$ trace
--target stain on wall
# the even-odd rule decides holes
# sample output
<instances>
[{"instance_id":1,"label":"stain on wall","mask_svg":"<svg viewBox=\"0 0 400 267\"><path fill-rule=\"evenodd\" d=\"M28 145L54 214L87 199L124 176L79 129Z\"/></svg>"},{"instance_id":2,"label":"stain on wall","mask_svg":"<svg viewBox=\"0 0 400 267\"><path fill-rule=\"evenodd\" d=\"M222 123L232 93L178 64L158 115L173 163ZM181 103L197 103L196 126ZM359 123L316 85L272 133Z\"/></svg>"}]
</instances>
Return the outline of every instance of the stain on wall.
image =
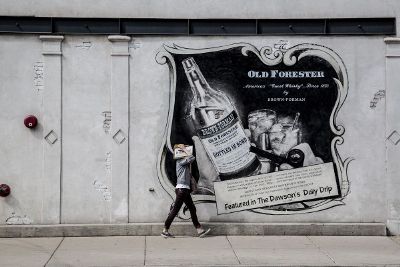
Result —
<instances>
[{"instance_id":1,"label":"stain on wall","mask_svg":"<svg viewBox=\"0 0 400 267\"><path fill-rule=\"evenodd\" d=\"M15 212L12 212L11 217L10 215L7 219L6 217L6 224L11 225L23 225L32 224L33 221L27 215L19 216L21 215L16 215Z\"/></svg>"}]
</instances>

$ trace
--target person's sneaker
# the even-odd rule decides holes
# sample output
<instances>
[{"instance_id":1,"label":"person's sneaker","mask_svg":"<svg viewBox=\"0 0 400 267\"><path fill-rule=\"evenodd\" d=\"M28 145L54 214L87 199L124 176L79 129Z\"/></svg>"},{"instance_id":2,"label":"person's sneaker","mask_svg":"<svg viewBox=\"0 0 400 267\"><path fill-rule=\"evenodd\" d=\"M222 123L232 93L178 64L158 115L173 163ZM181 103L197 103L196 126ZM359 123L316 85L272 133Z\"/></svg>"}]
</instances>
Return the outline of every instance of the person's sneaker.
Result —
<instances>
[{"instance_id":1,"label":"person's sneaker","mask_svg":"<svg viewBox=\"0 0 400 267\"><path fill-rule=\"evenodd\" d=\"M204 229L200 232L198 233L198 237L201 238L205 237L211 230L210 228L206 229L207 230Z\"/></svg>"},{"instance_id":2,"label":"person's sneaker","mask_svg":"<svg viewBox=\"0 0 400 267\"><path fill-rule=\"evenodd\" d=\"M168 232L163 231L161 234L162 237L167 238L174 238L174 236Z\"/></svg>"}]
</instances>

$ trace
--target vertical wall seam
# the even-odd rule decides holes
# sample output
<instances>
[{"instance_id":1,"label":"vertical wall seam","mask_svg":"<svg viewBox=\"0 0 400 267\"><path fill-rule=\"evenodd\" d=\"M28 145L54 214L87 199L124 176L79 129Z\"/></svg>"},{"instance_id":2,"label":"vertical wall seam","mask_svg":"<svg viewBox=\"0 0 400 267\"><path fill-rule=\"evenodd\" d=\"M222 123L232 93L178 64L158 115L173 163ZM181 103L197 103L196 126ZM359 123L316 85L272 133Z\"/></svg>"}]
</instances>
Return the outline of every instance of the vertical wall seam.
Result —
<instances>
[{"instance_id":1,"label":"vertical wall seam","mask_svg":"<svg viewBox=\"0 0 400 267\"><path fill-rule=\"evenodd\" d=\"M386 42L385 45L385 51L384 49L385 57L384 71L385 75L385 85L384 83L385 88L384 107L384 114L385 118L384 127L384 141L385 151L384 172L386 185L385 188L385 196L387 196L388 190L388 178L389 180L388 171L388 148L387 141L388 121L387 106L388 102L387 99L388 93L388 89L387 74L388 76L387 69L387 59L388 61L387 54L387 48L388 44ZM389 202L387 198L386 199L386 219L387 221L390 214Z\"/></svg>"},{"instance_id":2,"label":"vertical wall seam","mask_svg":"<svg viewBox=\"0 0 400 267\"><path fill-rule=\"evenodd\" d=\"M128 82L128 109L127 114L128 112L128 126L127 124L128 130L128 134L127 132L128 140L127 139L128 143L127 142L128 150L127 157L128 163L127 161L128 168L127 173L128 171L127 191L127 205L128 209L127 216L127 223L129 223L130 219L130 135L131 131L130 126L130 121L131 111L130 106L131 100L130 102L131 93L131 89L130 84L131 86L130 79L130 57L129 42L128 45L128 52L127 63L128 73L127 71L128 77L127 76Z\"/></svg>"},{"instance_id":3,"label":"vertical wall seam","mask_svg":"<svg viewBox=\"0 0 400 267\"><path fill-rule=\"evenodd\" d=\"M59 219L59 224L63 223L62 222L62 205L63 197L62 199L63 191L63 142L63 91L63 56L62 51L63 53L62 45L63 47L63 42L61 42L60 45L60 53L61 51L60 60L60 87L61 93L60 91L61 96L60 107L60 188Z\"/></svg>"}]
</instances>

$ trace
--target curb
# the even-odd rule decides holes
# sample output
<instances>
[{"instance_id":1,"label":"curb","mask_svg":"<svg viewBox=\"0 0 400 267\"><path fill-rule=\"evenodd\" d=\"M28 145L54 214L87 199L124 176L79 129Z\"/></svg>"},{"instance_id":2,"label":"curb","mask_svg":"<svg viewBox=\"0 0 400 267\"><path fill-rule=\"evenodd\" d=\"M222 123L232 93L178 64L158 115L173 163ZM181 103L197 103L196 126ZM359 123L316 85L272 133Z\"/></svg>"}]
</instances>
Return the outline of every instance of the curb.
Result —
<instances>
[{"instance_id":1,"label":"curb","mask_svg":"<svg viewBox=\"0 0 400 267\"><path fill-rule=\"evenodd\" d=\"M244 235L263 235L318 236L387 236L386 225L382 223L204 223L203 226L208 227L212 229L211 235L235 235L239 236ZM48 225L6 225L0 226L0 237L66 237L89 236L159 236L163 228L163 223L129 223L127 224L70 224ZM191 223L178 223L172 225L170 231L181 235L196 236L196 231Z\"/></svg>"}]
</instances>

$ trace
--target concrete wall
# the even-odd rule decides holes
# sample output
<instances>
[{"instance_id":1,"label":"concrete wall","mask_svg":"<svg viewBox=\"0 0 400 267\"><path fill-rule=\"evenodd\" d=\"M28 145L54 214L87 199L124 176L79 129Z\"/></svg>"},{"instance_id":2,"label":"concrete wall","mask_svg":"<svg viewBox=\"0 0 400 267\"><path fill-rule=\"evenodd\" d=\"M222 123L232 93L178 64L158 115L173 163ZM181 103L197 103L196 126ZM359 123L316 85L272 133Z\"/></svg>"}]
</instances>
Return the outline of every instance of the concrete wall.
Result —
<instances>
[{"instance_id":1,"label":"concrete wall","mask_svg":"<svg viewBox=\"0 0 400 267\"><path fill-rule=\"evenodd\" d=\"M3 223L30 223L34 222L47 223L57 223L59 219L60 191L60 173L59 169L60 155L60 140L56 140L52 150L48 150L50 145L44 138L50 132L48 128L52 127L60 137L60 128L52 122L51 114L57 114L59 110L54 110L53 106L59 104L51 91L44 92L44 84L45 76L43 67L45 59L42 53L42 43L37 36L1 36L2 80L1 86L2 112L1 121L5 126L1 133L2 142L1 151L1 159L3 163L1 168L2 182L10 185L13 191L11 196L2 200L0 211ZM34 131L29 131L23 124L24 117L30 114L36 115L41 123ZM57 76L53 75L48 81L49 84ZM52 74L50 69L47 74Z\"/></svg>"},{"instance_id":2,"label":"concrete wall","mask_svg":"<svg viewBox=\"0 0 400 267\"><path fill-rule=\"evenodd\" d=\"M341 18L364 17L398 17L400 10L400 5L397 0L322 0L318 1L312 0L250 0L246 1L238 0L221 0L217 1L209 0L200 1L182 0L171 0L160 2L156 0L136 0L128 2L124 0L103 0L99 1L93 0L83 1L75 0L66 2L61 0L44 0L39 2L33 1L21 1L17 3L7 0L0 0L0 16L11 16L73 17L148 18L205 18L232 18L237 19L256 18L260 19L289 18ZM400 23L397 19L397 29Z\"/></svg>"},{"instance_id":3,"label":"concrete wall","mask_svg":"<svg viewBox=\"0 0 400 267\"><path fill-rule=\"evenodd\" d=\"M234 0L223 0L215 1L209 0L201 1L179 0L171 0L160 2L156 0L136 0L127 2L123 0L112 1L108 0L95 1L95 0L82 1L76 0L67 2L60 0L44 0L39 3L34 1L21 1L15 4L11 1L4 0L0 1L2 8L0 15L19 15L24 16L33 15L37 16L86 17L124 17L128 18L132 17L187 18L301 18L308 17L312 18L327 17L362 17L395 16L400 8L396 0L356 0L352 1L342 0L322 0L318 1L310 0L252 0L248 1Z\"/></svg>"},{"instance_id":4,"label":"concrete wall","mask_svg":"<svg viewBox=\"0 0 400 267\"><path fill-rule=\"evenodd\" d=\"M0 38L0 93L1 154L0 183L11 185L12 193L9 197L0 199L0 224L114 223L135 222L161 222L166 218L172 200L159 182L156 165L169 106L170 81L168 66L156 63L155 56L164 44L196 48L212 47L240 42L250 43L259 48L272 45L282 39L287 40L291 46L302 43L313 43L329 47L343 59L348 73L349 89L347 98L337 117L338 124L345 126L344 143L337 147L342 158L354 158L349 167L350 193L344 200L345 205L314 213L285 216L259 214L246 211L227 215L216 215L215 203L197 205L199 217L204 221L263 222L388 222L394 233L399 233L400 208L399 203L399 144L386 138L399 128L398 121L398 71L399 42L384 43L384 37L313 37L309 36L241 37L128 37L90 36L40 37L36 35L22 35L2 34ZM295 9L292 1L245 1L221 1L216 4L212 1L178 1L153 4L148 1L124 2L112 1L78 2L53 1L37 6L30 2L19 4L1 0L0 15L21 15L81 17L250 18L358 17L400 16L400 6L395 0L379 1L364 1L298 1ZM32 131L24 127L23 120L30 113L39 118L39 126ZM386 90L386 97L379 100L374 109L369 106L379 90Z\"/></svg>"},{"instance_id":5,"label":"concrete wall","mask_svg":"<svg viewBox=\"0 0 400 267\"><path fill-rule=\"evenodd\" d=\"M385 200L380 195L385 195L386 185L383 169L385 165L385 123L383 119L385 112L385 108L383 100L375 109L370 109L370 103L375 93L384 86L385 76L384 43L382 37L373 37L365 39L350 38L321 38L293 37L287 38L292 46L301 43L316 43L330 47L338 53L346 64L350 82L350 90L345 104L338 117L338 124L344 125L346 129L344 136L345 143L338 147L343 158L354 157L355 161L350 164L349 173L351 185L351 192L345 201L347 205L326 211L311 214L290 216L269 216L246 212L236 213L228 215L216 215L215 203L198 205L200 217L212 221L281 222L302 222L306 221L321 222L381 222L386 217ZM155 132L152 130L158 125L162 125L167 120L168 94L169 87L166 66L160 65L151 59L155 58L155 53L162 45L175 43L183 46L196 48L211 47L239 42L248 42L260 47L273 44L277 39L273 37L239 37L219 38L213 38L136 38L135 43L142 45L132 52L131 111L133 125L131 129L130 184L130 191L132 195L130 210L131 221L154 221L167 215L168 210L163 207L165 200L164 192L158 183L155 166L163 132L162 128ZM156 193L147 192L146 188L154 187ZM149 213L144 207L153 207L154 212ZM139 153L134 153L135 148L139 151L146 151L143 155ZM371 129L371 123L379 125ZM369 151L375 151L373 156Z\"/></svg>"}]
</instances>

